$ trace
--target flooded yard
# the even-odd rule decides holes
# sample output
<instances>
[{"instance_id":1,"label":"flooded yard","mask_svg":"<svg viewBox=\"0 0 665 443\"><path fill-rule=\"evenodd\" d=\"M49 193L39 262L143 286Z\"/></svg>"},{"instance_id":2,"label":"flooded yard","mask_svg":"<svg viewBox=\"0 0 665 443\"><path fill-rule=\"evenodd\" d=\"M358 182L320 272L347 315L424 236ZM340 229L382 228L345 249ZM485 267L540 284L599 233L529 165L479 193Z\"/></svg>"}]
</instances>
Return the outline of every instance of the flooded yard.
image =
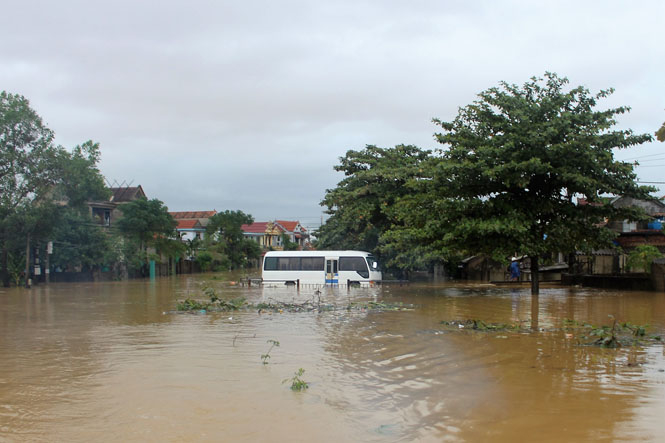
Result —
<instances>
[{"instance_id":1,"label":"flooded yard","mask_svg":"<svg viewBox=\"0 0 665 443\"><path fill-rule=\"evenodd\" d=\"M0 288L0 441L317 441L321 442L468 441L662 441L665 437L665 358L663 344L654 339L642 345L609 349L583 345L585 330L565 327L571 324L612 325L613 320L648 326L647 337L665 334L665 294L615 291L563 287L543 288L539 297L531 297L528 287L515 288L445 283L428 283L370 288L324 289L320 295L313 289L244 287L228 283L231 277L206 275L143 281L38 286L30 290ZM249 303L319 301L335 308L320 312L256 311L176 313L176 303L188 297L203 299L203 287L213 287L221 298L245 297ZM520 328L487 331L441 323L477 319L489 324L519 324ZM290 389L291 379L301 367L309 388L297 393ZM371 302L390 307L403 303L405 310L372 308Z\"/></svg>"}]
</instances>

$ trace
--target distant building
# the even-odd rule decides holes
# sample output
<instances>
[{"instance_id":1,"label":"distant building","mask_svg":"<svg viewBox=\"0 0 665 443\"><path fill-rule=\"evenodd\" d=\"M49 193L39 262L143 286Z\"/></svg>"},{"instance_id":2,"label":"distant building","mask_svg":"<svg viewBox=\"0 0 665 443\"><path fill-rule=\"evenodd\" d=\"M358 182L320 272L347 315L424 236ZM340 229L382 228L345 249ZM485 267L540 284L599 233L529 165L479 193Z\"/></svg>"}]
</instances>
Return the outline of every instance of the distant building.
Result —
<instances>
[{"instance_id":1,"label":"distant building","mask_svg":"<svg viewBox=\"0 0 665 443\"><path fill-rule=\"evenodd\" d=\"M274 222L253 222L255 223L242 225L241 228L245 237L257 242L263 249L283 250L283 246L282 235L287 231L282 226Z\"/></svg>"},{"instance_id":2,"label":"distant building","mask_svg":"<svg viewBox=\"0 0 665 443\"><path fill-rule=\"evenodd\" d=\"M613 220L609 222L608 227L620 233L626 233L649 230L661 230L663 221L665 218L665 203L661 200L655 200L651 201L641 200L630 197L622 197L615 197L610 203L615 207L621 208L630 207L635 207L642 208L650 218L650 221L638 222L622 220L617 221Z\"/></svg>"},{"instance_id":3,"label":"distant building","mask_svg":"<svg viewBox=\"0 0 665 443\"><path fill-rule=\"evenodd\" d=\"M606 220L606 226L619 234L614 243L620 249L608 249L596 250L589 253L582 253L578 251L575 255L575 263L571 267L571 272L590 274L619 274L625 270L628 253L638 245L649 245L657 247L661 252L665 252L665 237L662 228L665 217L665 203L661 200L641 200L625 196L619 196L608 199L609 203L617 208L635 207L642 208L650 218L646 221ZM584 199L578 199L578 205L594 204L598 205L603 203L591 203Z\"/></svg>"},{"instance_id":4,"label":"distant building","mask_svg":"<svg viewBox=\"0 0 665 443\"><path fill-rule=\"evenodd\" d=\"M195 238L203 238L210 218L217 213L214 209L211 211L191 211L169 212L169 214L179 223L176 229L181 239L186 240L192 240Z\"/></svg>"},{"instance_id":5,"label":"distant building","mask_svg":"<svg viewBox=\"0 0 665 443\"><path fill-rule=\"evenodd\" d=\"M284 237L288 238L289 241L297 244L298 249L306 249L310 247L309 242L309 234L305 228L297 221L276 220L265 222L255 222L241 227L245 237L257 242L263 249L284 250Z\"/></svg>"},{"instance_id":6,"label":"distant building","mask_svg":"<svg viewBox=\"0 0 665 443\"><path fill-rule=\"evenodd\" d=\"M202 239L205 233L205 229L201 224L199 220L193 219L184 219L186 220L179 219L181 220L176 220L177 222L176 230L180 239L190 241L196 239Z\"/></svg>"},{"instance_id":7,"label":"distant building","mask_svg":"<svg viewBox=\"0 0 665 443\"><path fill-rule=\"evenodd\" d=\"M92 201L87 203L90 210L90 214L94 221L99 224L106 227L110 227L114 221L121 217L122 213L119 207L122 204L142 198L147 198L143 189L140 185L136 187L114 187L110 188L112 194L108 201Z\"/></svg>"},{"instance_id":8,"label":"distant building","mask_svg":"<svg viewBox=\"0 0 665 443\"><path fill-rule=\"evenodd\" d=\"M283 227L286 234L290 237L290 241L298 244L299 249L305 249L309 247L309 234L306 228L305 228L297 221L292 221L276 220L275 223Z\"/></svg>"}]
</instances>

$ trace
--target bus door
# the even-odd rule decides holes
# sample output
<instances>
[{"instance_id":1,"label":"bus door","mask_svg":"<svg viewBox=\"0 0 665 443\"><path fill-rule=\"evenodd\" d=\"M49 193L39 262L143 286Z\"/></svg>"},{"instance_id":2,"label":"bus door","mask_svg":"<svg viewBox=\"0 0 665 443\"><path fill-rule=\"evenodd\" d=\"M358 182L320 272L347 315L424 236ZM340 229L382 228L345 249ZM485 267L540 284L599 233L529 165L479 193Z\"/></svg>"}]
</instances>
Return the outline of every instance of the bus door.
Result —
<instances>
[{"instance_id":1,"label":"bus door","mask_svg":"<svg viewBox=\"0 0 665 443\"><path fill-rule=\"evenodd\" d=\"M338 285L338 261L335 257L335 259L326 259L326 279L325 283L332 285Z\"/></svg>"}]
</instances>

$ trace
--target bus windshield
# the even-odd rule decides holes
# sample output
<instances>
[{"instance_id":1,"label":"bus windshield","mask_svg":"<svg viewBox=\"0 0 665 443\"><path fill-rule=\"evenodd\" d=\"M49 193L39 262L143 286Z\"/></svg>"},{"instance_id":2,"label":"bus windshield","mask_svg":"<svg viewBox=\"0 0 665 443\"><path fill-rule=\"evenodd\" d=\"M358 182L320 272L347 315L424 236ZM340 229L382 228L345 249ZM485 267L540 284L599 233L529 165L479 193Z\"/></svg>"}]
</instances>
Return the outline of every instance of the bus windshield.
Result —
<instances>
[{"instance_id":1,"label":"bus windshield","mask_svg":"<svg viewBox=\"0 0 665 443\"><path fill-rule=\"evenodd\" d=\"M366 257L366 260L370 270L373 271L380 271L380 267L378 262L375 258L375 257L370 255Z\"/></svg>"}]
</instances>

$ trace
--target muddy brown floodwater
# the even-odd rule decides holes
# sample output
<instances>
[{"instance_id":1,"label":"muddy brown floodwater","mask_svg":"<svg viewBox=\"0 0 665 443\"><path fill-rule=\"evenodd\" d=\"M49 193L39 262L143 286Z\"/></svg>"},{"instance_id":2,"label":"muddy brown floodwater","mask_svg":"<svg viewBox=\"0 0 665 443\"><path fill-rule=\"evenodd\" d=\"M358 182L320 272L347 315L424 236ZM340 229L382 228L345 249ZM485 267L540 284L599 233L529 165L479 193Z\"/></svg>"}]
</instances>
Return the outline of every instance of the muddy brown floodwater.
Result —
<instances>
[{"instance_id":1,"label":"muddy brown floodwater","mask_svg":"<svg viewBox=\"0 0 665 443\"><path fill-rule=\"evenodd\" d=\"M399 441L665 441L665 357L662 343L654 342L643 346L608 349L579 345L579 332L562 330L564 319L610 325L613 318L639 325L650 324L648 335L665 333L665 294L560 287L543 289L540 297L530 297L529 289L455 284L416 284L378 288L324 289L320 301L340 306L371 301L412 304L412 311L345 309L324 312L276 313L239 312L173 314L177 300L201 296L203 286L213 286L221 297L246 297L249 302L269 301L302 302L318 298L313 289L240 287L231 285L227 274L140 281L41 286L30 289L0 289L0 441L156 441L390 442ZM445 326L442 321L477 319L490 323L521 322L531 330L487 332ZM310 389L294 393L284 381L301 367ZM260 357L270 349L269 339L279 341L265 366Z\"/></svg>"}]
</instances>

